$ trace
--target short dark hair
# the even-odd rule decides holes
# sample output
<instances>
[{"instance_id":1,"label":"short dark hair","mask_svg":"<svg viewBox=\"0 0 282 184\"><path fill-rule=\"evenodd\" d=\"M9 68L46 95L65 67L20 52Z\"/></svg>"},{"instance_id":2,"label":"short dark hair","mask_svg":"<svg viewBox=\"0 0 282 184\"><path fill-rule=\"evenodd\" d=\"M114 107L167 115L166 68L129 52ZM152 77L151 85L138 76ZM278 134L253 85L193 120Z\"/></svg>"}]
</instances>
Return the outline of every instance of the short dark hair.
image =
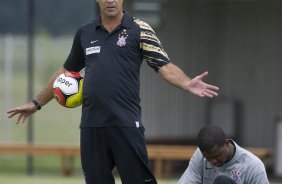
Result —
<instances>
[{"instance_id":1,"label":"short dark hair","mask_svg":"<svg viewBox=\"0 0 282 184\"><path fill-rule=\"evenodd\" d=\"M203 152L209 152L215 145L220 146L220 147L224 145L226 138L226 136L222 129L218 127L213 125L202 127L198 134L198 146L202 153Z\"/></svg>"}]
</instances>

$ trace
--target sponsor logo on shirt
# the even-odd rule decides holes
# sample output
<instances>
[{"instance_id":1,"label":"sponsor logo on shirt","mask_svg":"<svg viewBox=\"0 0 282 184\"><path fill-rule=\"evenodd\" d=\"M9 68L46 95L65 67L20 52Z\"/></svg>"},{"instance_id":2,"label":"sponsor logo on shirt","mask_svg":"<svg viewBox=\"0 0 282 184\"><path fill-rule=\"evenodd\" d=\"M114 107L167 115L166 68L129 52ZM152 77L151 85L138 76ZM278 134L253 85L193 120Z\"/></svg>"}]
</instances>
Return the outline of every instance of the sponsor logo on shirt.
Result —
<instances>
[{"instance_id":1,"label":"sponsor logo on shirt","mask_svg":"<svg viewBox=\"0 0 282 184\"><path fill-rule=\"evenodd\" d=\"M101 47L102 46L94 46L96 47L92 47L86 48L86 55L88 55L96 53L100 53Z\"/></svg>"}]
</instances>

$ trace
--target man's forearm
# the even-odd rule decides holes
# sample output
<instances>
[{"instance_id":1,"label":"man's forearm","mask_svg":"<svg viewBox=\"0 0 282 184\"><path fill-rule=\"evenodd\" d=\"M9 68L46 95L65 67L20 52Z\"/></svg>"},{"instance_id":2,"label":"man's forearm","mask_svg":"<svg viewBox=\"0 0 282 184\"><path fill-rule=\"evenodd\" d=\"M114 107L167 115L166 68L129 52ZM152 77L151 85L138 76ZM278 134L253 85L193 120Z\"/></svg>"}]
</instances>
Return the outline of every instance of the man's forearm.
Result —
<instances>
[{"instance_id":1,"label":"man's forearm","mask_svg":"<svg viewBox=\"0 0 282 184\"><path fill-rule=\"evenodd\" d=\"M53 84L57 77L62 73L66 72L67 70L66 71L63 67L61 68L53 74L53 75L50 79L46 86L41 90L35 98L36 101L42 106L46 104L51 100L53 99Z\"/></svg>"},{"instance_id":2,"label":"man's forearm","mask_svg":"<svg viewBox=\"0 0 282 184\"><path fill-rule=\"evenodd\" d=\"M170 63L166 65L165 65L159 69L159 74L167 81L171 84L179 88L187 91L188 90L188 86L191 79L177 66L171 63Z\"/></svg>"}]
</instances>

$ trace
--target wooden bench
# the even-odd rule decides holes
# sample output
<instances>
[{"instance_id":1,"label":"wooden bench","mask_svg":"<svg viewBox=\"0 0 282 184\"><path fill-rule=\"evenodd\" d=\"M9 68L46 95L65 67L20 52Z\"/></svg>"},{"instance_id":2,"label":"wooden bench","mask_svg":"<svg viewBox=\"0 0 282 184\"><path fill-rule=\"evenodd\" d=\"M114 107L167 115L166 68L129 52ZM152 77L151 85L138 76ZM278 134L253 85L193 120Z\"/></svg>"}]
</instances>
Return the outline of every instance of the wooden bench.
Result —
<instances>
[{"instance_id":1,"label":"wooden bench","mask_svg":"<svg viewBox=\"0 0 282 184\"><path fill-rule=\"evenodd\" d=\"M0 146L0 156L1 154L5 154L30 155L57 155L61 156L61 171L62 175L67 176L71 175L73 174L74 166L73 160L75 156L80 156L80 150L79 146L71 145L55 145L35 144L20 144L22 143L17 144L5 143L1 143Z\"/></svg>"},{"instance_id":2,"label":"wooden bench","mask_svg":"<svg viewBox=\"0 0 282 184\"><path fill-rule=\"evenodd\" d=\"M0 154L9 154L40 155L57 155L61 156L61 172L63 176L68 176L73 174L74 166L73 160L75 156L80 156L80 150L79 146L75 145L55 145L33 144L10 144L0 143ZM148 151L149 160L153 161L153 171L156 177L159 178L169 177L172 172L172 161L189 161L197 147L190 145L158 145L150 144L146 146ZM268 150L261 148L246 148L260 158L263 162L272 155Z\"/></svg>"},{"instance_id":3,"label":"wooden bench","mask_svg":"<svg viewBox=\"0 0 282 184\"><path fill-rule=\"evenodd\" d=\"M149 159L153 161L153 173L155 174L156 178L161 178L168 177L171 175L172 171L172 161L181 160L185 160L189 161L197 147L188 145L189 146L175 145L147 145L148 155Z\"/></svg>"}]
</instances>

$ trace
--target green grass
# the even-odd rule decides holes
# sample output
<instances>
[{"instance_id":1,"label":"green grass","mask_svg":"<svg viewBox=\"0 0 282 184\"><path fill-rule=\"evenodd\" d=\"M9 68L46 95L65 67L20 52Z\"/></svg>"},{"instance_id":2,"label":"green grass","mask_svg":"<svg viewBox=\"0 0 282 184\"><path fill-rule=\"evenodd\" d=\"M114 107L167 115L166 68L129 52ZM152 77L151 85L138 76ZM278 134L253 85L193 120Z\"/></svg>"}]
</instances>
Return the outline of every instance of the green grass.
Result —
<instances>
[{"instance_id":1,"label":"green grass","mask_svg":"<svg viewBox=\"0 0 282 184\"><path fill-rule=\"evenodd\" d=\"M85 183L83 177L61 177L55 176L57 177L44 176L34 175L36 176L18 175L6 175L0 174L0 179L1 183L6 184L19 184L17 183L26 184L83 184ZM162 184L175 184L178 182L175 180L161 180L157 183ZM116 184L121 184L121 182L119 178L116 178Z\"/></svg>"},{"instance_id":2,"label":"green grass","mask_svg":"<svg viewBox=\"0 0 282 184\"><path fill-rule=\"evenodd\" d=\"M85 183L83 177L81 176L70 177L50 176L43 176L37 175L31 176L20 174L22 175L2 174L0 172L0 179L1 183L6 184L53 184L83 184ZM172 179L168 180L158 180L158 183L161 184L176 184L177 182L176 178L175 180ZM119 178L116 178L116 184L121 184L121 182ZM271 184L281 184L282 182L271 182Z\"/></svg>"},{"instance_id":3,"label":"green grass","mask_svg":"<svg viewBox=\"0 0 282 184\"><path fill-rule=\"evenodd\" d=\"M0 183L3 184L19 184L17 183L26 184L85 184L82 174L81 169L80 162L79 158L75 158L74 163L74 175L67 177L62 177L60 168L61 166L61 159L57 156L38 156L34 157L34 171L32 175L28 175L26 169L26 156L0 156ZM174 177L176 178L172 178L165 180L158 180L158 184L176 184L179 177ZM271 181L271 184L282 184L282 181ZM120 178L116 177L116 184L121 184Z\"/></svg>"},{"instance_id":4,"label":"green grass","mask_svg":"<svg viewBox=\"0 0 282 184\"><path fill-rule=\"evenodd\" d=\"M27 164L26 160L26 156L0 156L0 183L7 184L19 184L17 183L26 184L74 184L85 184L84 179L81 170L80 161L78 157L74 159L74 175L67 177L62 177L60 172L61 162L60 157L56 156L38 156L34 157L33 161L34 165L34 170L31 176L27 174L26 166ZM175 184L177 180L171 179L169 180L158 180L159 184ZM116 180L116 184L121 184L120 180L117 176Z\"/></svg>"},{"instance_id":5,"label":"green grass","mask_svg":"<svg viewBox=\"0 0 282 184\"><path fill-rule=\"evenodd\" d=\"M36 176L18 175L14 175L0 174L0 179L1 183L6 184L19 184L17 183L26 184L83 184L85 183L82 177L68 177L48 176L42 176L34 175Z\"/></svg>"}]
</instances>

